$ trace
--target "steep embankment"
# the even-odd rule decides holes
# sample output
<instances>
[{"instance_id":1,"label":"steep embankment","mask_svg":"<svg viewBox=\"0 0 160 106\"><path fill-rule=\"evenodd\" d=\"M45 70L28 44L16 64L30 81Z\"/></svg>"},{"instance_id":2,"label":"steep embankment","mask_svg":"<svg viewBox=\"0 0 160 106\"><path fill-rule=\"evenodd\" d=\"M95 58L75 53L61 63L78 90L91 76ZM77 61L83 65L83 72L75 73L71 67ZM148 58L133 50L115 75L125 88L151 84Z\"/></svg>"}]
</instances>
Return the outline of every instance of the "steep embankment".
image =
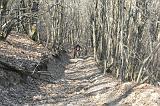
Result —
<instances>
[{"instance_id":1,"label":"steep embankment","mask_svg":"<svg viewBox=\"0 0 160 106\"><path fill-rule=\"evenodd\" d=\"M19 35L13 33L5 40L7 41L0 41L0 106L8 106L12 105L14 106L17 104L24 104L29 102L32 101L32 97L40 92L39 87L43 82L50 82L54 83L55 80L60 78L64 76L64 70L65 68L63 63L61 59L55 58L54 53L49 51L49 50L42 45L37 43L33 41L28 37L24 35L19 34Z\"/></svg>"}]
</instances>

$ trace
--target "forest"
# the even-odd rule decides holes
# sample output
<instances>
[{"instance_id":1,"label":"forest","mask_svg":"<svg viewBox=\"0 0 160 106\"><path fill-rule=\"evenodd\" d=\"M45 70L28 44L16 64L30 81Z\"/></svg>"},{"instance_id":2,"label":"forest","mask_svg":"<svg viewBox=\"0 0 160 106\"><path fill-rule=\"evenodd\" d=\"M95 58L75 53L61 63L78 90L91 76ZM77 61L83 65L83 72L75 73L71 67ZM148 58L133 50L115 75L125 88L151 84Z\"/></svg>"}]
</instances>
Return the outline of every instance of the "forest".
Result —
<instances>
[{"instance_id":1,"label":"forest","mask_svg":"<svg viewBox=\"0 0 160 106\"><path fill-rule=\"evenodd\" d=\"M6 76L4 79L3 75L10 73L9 77L14 77L19 74L23 83L28 83L27 79L29 77L50 83L54 83L56 79L60 79L64 77L66 73L63 71L68 67L69 61L73 61L78 64L79 60L83 62L84 66L90 62L87 58L91 57L100 71L102 76L107 78L106 75L112 76L121 82L133 82L137 84L150 84L154 86L160 86L160 33L160 0L0 0L0 74L0 85L6 81ZM12 76L12 72L17 74ZM96 74L91 77L97 77ZM14 80L10 79L14 84ZM77 50L77 44L79 48ZM86 74L92 74L92 72ZM108 104L110 106L115 105Z\"/></svg>"}]
</instances>

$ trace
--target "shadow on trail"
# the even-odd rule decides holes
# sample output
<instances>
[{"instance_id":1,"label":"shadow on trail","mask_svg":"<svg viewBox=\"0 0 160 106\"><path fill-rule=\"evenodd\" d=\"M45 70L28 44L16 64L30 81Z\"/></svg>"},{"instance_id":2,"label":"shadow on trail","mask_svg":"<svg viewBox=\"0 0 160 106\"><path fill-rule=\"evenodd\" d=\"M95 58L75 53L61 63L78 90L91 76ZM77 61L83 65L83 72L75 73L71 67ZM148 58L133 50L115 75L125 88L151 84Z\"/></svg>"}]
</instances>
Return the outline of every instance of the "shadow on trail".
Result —
<instances>
[{"instance_id":1,"label":"shadow on trail","mask_svg":"<svg viewBox=\"0 0 160 106\"><path fill-rule=\"evenodd\" d=\"M93 87L95 87L101 85L109 83L107 82L103 82L101 83L95 84L91 86L90 86L84 90L87 90Z\"/></svg>"},{"instance_id":2,"label":"shadow on trail","mask_svg":"<svg viewBox=\"0 0 160 106\"><path fill-rule=\"evenodd\" d=\"M83 79L89 80L99 76L101 76L101 72L99 72L86 76L85 75L81 77L80 75L80 77L78 76L75 78L69 78L70 76L66 79L73 80L85 80Z\"/></svg>"},{"instance_id":3,"label":"shadow on trail","mask_svg":"<svg viewBox=\"0 0 160 106\"><path fill-rule=\"evenodd\" d=\"M87 96L96 96L98 94L102 94L106 92L111 88L109 87L104 87L104 88L96 90L97 91L90 92L84 95ZM108 106L108 105L107 104L107 106Z\"/></svg>"},{"instance_id":4,"label":"shadow on trail","mask_svg":"<svg viewBox=\"0 0 160 106\"><path fill-rule=\"evenodd\" d=\"M47 67L48 71L52 74L52 78L55 80L57 80L65 77L65 73L66 67L69 63L70 65L69 56L66 54L68 53L64 53L60 54L61 55L57 58L54 58L47 63Z\"/></svg>"}]
</instances>

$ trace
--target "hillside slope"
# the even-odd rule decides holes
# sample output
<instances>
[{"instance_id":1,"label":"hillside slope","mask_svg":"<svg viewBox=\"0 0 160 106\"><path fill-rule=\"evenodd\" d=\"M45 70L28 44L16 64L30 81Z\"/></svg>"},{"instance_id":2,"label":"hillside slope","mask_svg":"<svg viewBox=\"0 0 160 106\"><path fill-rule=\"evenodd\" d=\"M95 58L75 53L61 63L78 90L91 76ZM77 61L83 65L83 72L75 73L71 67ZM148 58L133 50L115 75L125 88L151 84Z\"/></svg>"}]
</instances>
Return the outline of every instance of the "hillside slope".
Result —
<instances>
[{"instance_id":1,"label":"hillside slope","mask_svg":"<svg viewBox=\"0 0 160 106\"><path fill-rule=\"evenodd\" d=\"M104 76L94 60L92 56L84 59L76 58L78 59L68 59L66 55L63 54L59 59L53 58L49 61L52 61L46 65L50 71L48 74L52 74L53 81L51 82L29 76L28 75L27 82L23 83L20 80L21 76L15 72L6 70L1 67L0 70L0 105L4 106L8 106L8 105L12 106L19 105L26 106L30 105L43 106L103 106L160 106L160 87L156 87L148 84L138 84L131 82L122 83L112 76L113 75L108 74ZM5 46L1 45L0 54L5 54L9 52L10 56L26 56L28 52L23 50L19 51L16 49L21 48L22 45L17 45L21 47L14 46L14 44ZM32 46L30 46L34 49L30 49L31 53L34 51L41 52ZM13 61L9 62L15 64L20 63L20 60L15 63ZM32 62L31 59L34 54L27 58ZM5 52L1 52L8 46L12 48L5 49ZM14 54L14 52L21 53L20 54ZM2 44L7 44L3 42L0 42ZM26 41L25 38L21 40ZM12 51L6 51L11 49Z\"/></svg>"}]
</instances>

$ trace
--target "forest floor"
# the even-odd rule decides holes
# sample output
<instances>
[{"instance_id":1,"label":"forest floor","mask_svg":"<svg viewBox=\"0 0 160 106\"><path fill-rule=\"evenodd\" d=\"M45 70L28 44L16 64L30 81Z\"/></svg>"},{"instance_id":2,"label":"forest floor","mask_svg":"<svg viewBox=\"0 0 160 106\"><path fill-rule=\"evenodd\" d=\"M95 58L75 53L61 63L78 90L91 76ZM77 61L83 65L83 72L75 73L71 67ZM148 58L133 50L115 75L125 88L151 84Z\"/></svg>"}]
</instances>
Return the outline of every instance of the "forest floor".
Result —
<instances>
[{"instance_id":1,"label":"forest floor","mask_svg":"<svg viewBox=\"0 0 160 106\"><path fill-rule=\"evenodd\" d=\"M0 87L1 94L0 95L0 105L9 105L14 106L18 104L26 106L34 105L41 106L160 106L160 88L152 86L153 85L145 84L137 85L136 83L130 82L122 83L110 75L108 74L104 76L101 71L97 66L96 63L92 57L89 57L85 59L70 59L70 64L66 65L65 75L64 78L58 80L53 83L44 82L42 81L30 78L29 83L16 85L6 88Z\"/></svg>"},{"instance_id":2,"label":"forest floor","mask_svg":"<svg viewBox=\"0 0 160 106\"><path fill-rule=\"evenodd\" d=\"M87 57L84 59L80 58L72 59L66 58L63 54L59 61L56 65L60 64L64 66L65 69L62 78L54 81L55 82L46 82L42 80L36 79L29 76L27 79L27 83L20 82L20 76L16 73L0 69L0 106L39 106L160 106L160 87L147 84L137 84L133 82L128 82L122 83L115 78L109 74L103 75L102 71L98 67L97 63L94 61L93 57ZM59 74L58 70L63 70L60 67L56 67L53 64L48 68L56 70L53 74L57 76L57 72Z\"/></svg>"}]
</instances>

